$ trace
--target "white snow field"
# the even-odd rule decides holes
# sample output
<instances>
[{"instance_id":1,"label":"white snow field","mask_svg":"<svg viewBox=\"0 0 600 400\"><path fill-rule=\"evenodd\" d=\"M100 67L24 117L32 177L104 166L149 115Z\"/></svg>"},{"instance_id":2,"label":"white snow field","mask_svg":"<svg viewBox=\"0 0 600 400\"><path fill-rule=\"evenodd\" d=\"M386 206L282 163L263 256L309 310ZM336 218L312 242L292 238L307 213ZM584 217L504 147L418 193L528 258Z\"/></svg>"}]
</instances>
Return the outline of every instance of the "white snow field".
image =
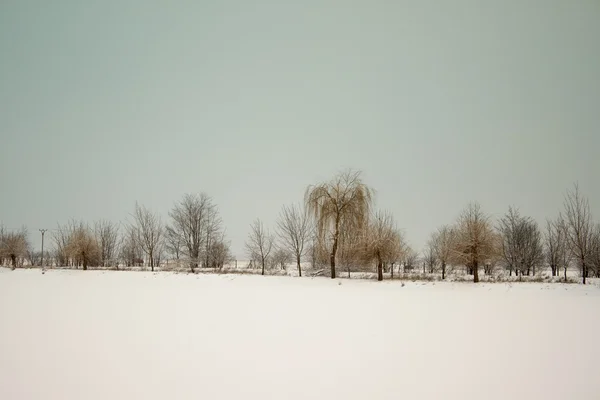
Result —
<instances>
[{"instance_id":1,"label":"white snow field","mask_svg":"<svg viewBox=\"0 0 600 400\"><path fill-rule=\"evenodd\" d=\"M595 285L531 284L408 283L326 279L229 275L194 275L166 273L50 270L43 275L40 270L0 270L0 399L372 399L599 399L600 331L600 289Z\"/></svg>"}]
</instances>

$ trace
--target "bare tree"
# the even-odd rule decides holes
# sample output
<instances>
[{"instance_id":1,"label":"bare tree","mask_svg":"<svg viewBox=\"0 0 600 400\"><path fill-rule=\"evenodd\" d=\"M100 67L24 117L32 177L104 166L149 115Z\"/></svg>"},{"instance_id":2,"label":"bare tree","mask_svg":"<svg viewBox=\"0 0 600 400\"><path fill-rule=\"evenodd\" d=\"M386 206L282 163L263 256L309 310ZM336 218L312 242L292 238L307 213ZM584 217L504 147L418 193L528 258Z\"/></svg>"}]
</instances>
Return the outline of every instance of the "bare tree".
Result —
<instances>
[{"instance_id":1,"label":"bare tree","mask_svg":"<svg viewBox=\"0 0 600 400\"><path fill-rule=\"evenodd\" d=\"M163 233L164 229L160 217L144 207L136 203L133 216L134 220L132 227L134 230L137 242L147 257L152 271L157 264L158 249L162 247Z\"/></svg>"},{"instance_id":2,"label":"bare tree","mask_svg":"<svg viewBox=\"0 0 600 400\"><path fill-rule=\"evenodd\" d=\"M452 251L454 244L454 232L452 228L445 225L438 229L432 236L430 240L430 246L432 246L436 258L440 263L443 281L445 279L448 266L452 255Z\"/></svg>"},{"instance_id":3,"label":"bare tree","mask_svg":"<svg viewBox=\"0 0 600 400\"><path fill-rule=\"evenodd\" d=\"M266 265L273 249L274 240L270 233L265 229L262 222L257 218L251 226L251 230L246 244L246 248L251 259L261 261L262 270L261 274L264 275Z\"/></svg>"},{"instance_id":4,"label":"bare tree","mask_svg":"<svg viewBox=\"0 0 600 400\"><path fill-rule=\"evenodd\" d=\"M177 260L179 260L181 255L183 252L183 242L180 235L170 226L167 226L165 230L165 250Z\"/></svg>"},{"instance_id":5,"label":"bare tree","mask_svg":"<svg viewBox=\"0 0 600 400\"><path fill-rule=\"evenodd\" d=\"M288 264L292 259L290 252L284 248L275 248L272 255L271 260L273 267L279 267L283 272L286 268L286 264Z\"/></svg>"},{"instance_id":6,"label":"bare tree","mask_svg":"<svg viewBox=\"0 0 600 400\"><path fill-rule=\"evenodd\" d=\"M135 227L129 226L126 230L121 240L120 253L120 257L123 263L127 267L132 267L141 264L142 260L143 253L138 241L137 229Z\"/></svg>"},{"instance_id":7,"label":"bare tree","mask_svg":"<svg viewBox=\"0 0 600 400\"><path fill-rule=\"evenodd\" d=\"M429 242L426 247L423 253L423 261L427 269L428 273L433 274L435 271L438 260L436 254L436 249L434 243Z\"/></svg>"},{"instance_id":8,"label":"bare tree","mask_svg":"<svg viewBox=\"0 0 600 400\"><path fill-rule=\"evenodd\" d=\"M417 252L411 247L406 243L403 250L403 261L402 259L403 267L403 272L409 272L413 271L419 260L419 256Z\"/></svg>"},{"instance_id":9,"label":"bare tree","mask_svg":"<svg viewBox=\"0 0 600 400\"><path fill-rule=\"evenodd\" d=\"M392 250L388 262L389 262L390 278L394 280L394 270L395 264L398 264L398 268L400 268L400 265L404 256L405 243L403 235L400 230L396 230L394 242Z\"/></svg>"},{"instance_id":10,"label":"bare tree","mask_svg":"<svg viewBox=\"0 0 600 400\"><path fill-rule=\"evenodd\" d=\"M62 226L59 223L56 230L53 235L53 239L55 243L55 255L56 261L59 266L68 266L71 262L68 252L68 248L72 233L77 229L78 223L74 220L70 220L66 225Z\"/></svg>"},{"instance_id":11,"label":"bare tree","mask_svg":"<svg viewBox=\"0 0 600 400\"><path fill-rule=\"evenodd\" d=\"M578 184L574 184L574 191L567 191L564 202L565 212L565 218L564 216L566 231L567 245L572 257L577 263L580 269L583 281L582 283L586 285L586 280L588 273L588 264L592 240L592 225L591 214L588 200L580 193Z\"/></svg>"},{"instance_id":12,"label":"bare tree","mask_svg":"<svg viewBox=\"0 0 600 400\"><path fill-rule=\"evenodd\" d=\"M87 270L89 266L98 266L101 262L101 250L91 229L87 225L82 222L71 231L66 249L67 254L76 265L81 265L83 270Z\"/></svg>"},{"instance_id":13,"label":"bare tree","mask_svg":"<svg viewBox=\"0 0 600 400\"><path fill-rule=\"evenodd\" d=\"M592 242L590 252L590 265L593 269L596 277L600 277L600 223L595 225L592 236Z\"/></svg>"},{"instance_id":14,"label":"bare tree","mask_svg":"<svg viewBox=\"0 0 600 400\"><path fill-rule=\"evenodd\" d=\"M330 251L331 279L336 277L336 258L340 235L345 230L355 230L360 231L367 225L369 213L372 202L373 191L363 183L360 177L360 172L349 170L338 175L331 181L308 187L305 194L305 201L308 211L315 217L317 236L322 244L328 243L327 247Z\"/></svg>"},{"instance_id":15,"label":"bare tree","mask_svg":"<svg viewBox=\"0 0 600 400\"><path fill-rule=\"evenodd\" d=\"M23 259L27 256L29 246L27 229L23 227L20 231L10 232L4 231L0 239L0 252L3 256L3 258L10 260L12 270L16 269L18 264L21 264Z\"/></svg>"},{"instance_id":16,"label":"bare tree","mask_svg":"<svg viewBox=\"0 0 600 400\"><path fill-rule=\"evenodd\" d=\"M205 251L204 258L205 266L208 267L211 265L215 265L215 263L211 256L213 253L212 248L215 244L219 243L219 236L223 236L225 232L222 232L222 220L218 212L217 206L211 203L211 204L207 211L207 219L205 229Z\"/></svg>"},{"instance_id":17,"label":"bare tree","mask_svg":"<svg viewBox=\"0 0 600 400\"><path fill-rule=\"evenodd\" d=\"M489 218L482 210L478 203L470 203L463 211L459 217L455 227L456 234L452 254L454 260L465 265L473 274L473 282L479 282L478 270L480 265L484 263L486 259L492 257L497 249L495 248L496 240Z\"/></svg>"},{"instance_id":18,"label":"bare tree","mask_svg":"<svg viewBox=\"0 0 600 400\"><path fill-rule=\"evenodd\" d=\"M545 243L545 254L546 260L552 271L552 276L559 276L561 268L565 262L565 260L567 253L566 232L564 227L564 223L560 218L555 221L547 220L546 226ZM566 279L566 267L565 269L565 281Z\"/></svg>"},{"instance_id":19,"label":"bare tree","mask_svg":"<svg viewBox=\"0 0 600 400\"><path fill-rule=\"evenodd\" d=\"M299 207L295 205L289 206L283 206L277 222L278 234L281 242L280 247L286 250L294 256L297 265L299 277L302 277L301 261L305 254L308 242L312 234L312 225L306 208Z\"/></svg>"},{"instance_id":20,"label":"bare tree","mask_svg":"<svg viewBox=\"0 0 600 400\"><path fill-rule=\"evenodd\" d=\"M232 255L231 255L229 243L224 240L224 233L214 241L210 248L211 253L210 258L214 264L215 268L222 269L224 265L232 261L233 259Z\"/></svg>"},{"instance_id":21,"label":"bare tree","mask_svg":"<svg viewBox=\"0 0 600 400\"><path fill-rule=\"evenodd\" d=\"M119 236L119 225L109 221L103 220L95 223L94 233L95 233L96 240L100 248L100 263L104 268L113 264L118 266L118 261L116 260L118 252Z\"/></svg>"},{"instance_id":22,"label":"bare tree","mask_svg":"<svg viewBox=\"0 0 600 400\"><path fill-rule=\"evenodd\" d=\"M363 260L367 262L376 261L377 281L383 281L383 267L385 262L389 262L394 257L397 248L399 235L395 225L394 219L391 213L380 211L374 214L367 226L362 237L363 239L360 247L363 251L362 256Z\"/></svg>"},{"instance_id":23,"label":"bare tree","mask_svg":"<svg viewBox=\"0 0 600 400\"><path fill-rule=\"evenodd\" d=\"M507 266L511 275L513 270L517 273L529 275L531 271L535 275L537 265L541 263L543 259L543 248L540 229L537 224L533 219L521 215L518 209L510 206L508 213L500 219L498 229L501 235L501 250L502 257Z\"/></svg>"},{"instance_id":24,"label":"bare tree","mask_svg":"<svg viewBox=\"0 0 600 400\"><path fill-rule=\"evenodd\" d=\"M198 194L187 194L177 203L169 214L172 222L167 231L167 249L178 257L180 251L189 258L191 272L195 271L202 258L205 268L215 264L211 258L212 246L218 244L219 239L222 235L222 222L216 206L208 195L204 193Z\"/></svg>"}]
</instances>

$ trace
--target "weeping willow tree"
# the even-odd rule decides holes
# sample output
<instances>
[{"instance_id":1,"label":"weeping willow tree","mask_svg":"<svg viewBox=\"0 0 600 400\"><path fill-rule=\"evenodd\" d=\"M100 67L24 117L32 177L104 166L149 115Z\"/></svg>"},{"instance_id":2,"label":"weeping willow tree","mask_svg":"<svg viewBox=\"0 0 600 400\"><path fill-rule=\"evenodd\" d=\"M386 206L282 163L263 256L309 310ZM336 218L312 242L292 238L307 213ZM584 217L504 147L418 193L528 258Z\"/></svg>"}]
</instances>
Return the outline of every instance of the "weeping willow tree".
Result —
<instances>
[{"instance_id":1,"label":"weeping willow tree","mask_svg":"<svg viewBox=\"0 0 600 400\"><path fill-rule=\"evenodd\" d=\"M336 256L339 244L340 236L354 230L361 231L367 224L374 191L362 182L360 171L347 170L339 174L330 181L307 187L305 195L306 207L315 220L318 240L321 244L327 247L331 270L331 278L336 278Z\"/></svg>"}]
</instances>

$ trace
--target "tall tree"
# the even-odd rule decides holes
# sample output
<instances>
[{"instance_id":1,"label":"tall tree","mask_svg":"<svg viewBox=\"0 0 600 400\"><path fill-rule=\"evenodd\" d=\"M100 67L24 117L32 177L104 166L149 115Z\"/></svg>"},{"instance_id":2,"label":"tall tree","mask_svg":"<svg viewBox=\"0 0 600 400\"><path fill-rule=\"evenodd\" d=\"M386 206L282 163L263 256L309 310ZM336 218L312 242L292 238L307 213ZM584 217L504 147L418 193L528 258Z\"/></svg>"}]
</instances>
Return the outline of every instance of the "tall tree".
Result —
<instances>
[{"instance_id":1,"label":"tall tree","mask_svg":"<svg viewBox=\"0 0 600 400\"><path fill-rule=\"evenodd\" d=\"M330 181L321 183L317 185L308 187L305 194L305 202L308 210L315 219L317 235L321 243L329 249L329 253L331 272L331 278L336 278L336 258L340 236L344 230L355 230L360 231L366 226L372 201L373 191L361 181L361 172L349 170L339 174Z\"/></svg>"},{"instance_id":2,"label":"tall tree","mask_svg":"<svg viewBox=\"0 0 600 400\"><path fill-rule=\"evenodd\" d=\"M278 236L280 240L280 247L286 250L294 256L297 266L299 276L302 277L301 261L305 254L307 248L307 244L312 234L312 226L306 207L290 206L283 206L278 219L277 224Z\"/></svg>"},{"instance_id":3,"label":"tall tree","mask_svg":"<svg viewBox=\"0 0 600 400\"><path fill-rule=\"evenodd\" d=\"M565 213L564 221L565 221L567 245L572 257L577 263L580 269L583 281L581 282L586 285L586 280L588 273L588 264L592 239L592 222L590 209L588 199L581 194L577 183L572 191L567 191L564 201Z\"/></svg>"},{"instance_id":4,"label":"tall tree","mask_svg":"<svg viewBox=\"0 0 600 400\"><path fill-rule=\"evenodd\" d=\"M253 222L251 226L251 230L246 244L246 248L251 259L260 261L262 269L261 274L264 275L265 271L265 266L268 261L274 246L274 241L273 237L264 227L262 222L258 219Z\"/></svg>"},{"instance_id":5,"label":"tall tree","mask_svg":"<svg viewBox=\"0 0 600 400\"><path fill-rule=\"evenodd\" d=\"M143 206L136 203L133 216L134 220L132 227L135 233L137 242L147 257L152 271L154 271L154 267L157 266L159 259L160 259L159 252L162 246L164 228L160 216L152 212Z\"/></svg>"},{"instance_id":6,"label":"tall tree","mask_svg":"<svg viewBox=\"0 0 600 400\"><path fill-rule=\"evenodd\" d=\"M456 235L452 253L455 260L467 266L473 273L473 282L479 282L479 278L478 271L481 264L487 259L491 258L496 250L495 245L496 240L489 216L484 213L478 203L470 203L463 211L459 217L455 227Z\"/></svg>"}]
</instances>

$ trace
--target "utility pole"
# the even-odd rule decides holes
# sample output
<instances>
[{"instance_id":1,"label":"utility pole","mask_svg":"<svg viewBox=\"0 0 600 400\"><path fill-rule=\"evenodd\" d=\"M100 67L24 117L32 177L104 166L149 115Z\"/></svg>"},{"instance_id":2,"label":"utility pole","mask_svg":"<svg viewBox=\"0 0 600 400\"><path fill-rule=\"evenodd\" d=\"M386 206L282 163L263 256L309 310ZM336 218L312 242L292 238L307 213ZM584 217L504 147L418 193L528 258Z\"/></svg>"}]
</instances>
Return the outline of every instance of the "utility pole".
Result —
<instances>
[{"instance_id":1,"label":"utility pole","mask_svg":"<svg viewBox=\"0 0 600 400\"><path fill-rule=\"evenodd\" d=\"M42 235L41 254L41 267L43 271L44 269L44 235L47 230L48 229L39 229Z\"/></svg>"}]
</instances>

